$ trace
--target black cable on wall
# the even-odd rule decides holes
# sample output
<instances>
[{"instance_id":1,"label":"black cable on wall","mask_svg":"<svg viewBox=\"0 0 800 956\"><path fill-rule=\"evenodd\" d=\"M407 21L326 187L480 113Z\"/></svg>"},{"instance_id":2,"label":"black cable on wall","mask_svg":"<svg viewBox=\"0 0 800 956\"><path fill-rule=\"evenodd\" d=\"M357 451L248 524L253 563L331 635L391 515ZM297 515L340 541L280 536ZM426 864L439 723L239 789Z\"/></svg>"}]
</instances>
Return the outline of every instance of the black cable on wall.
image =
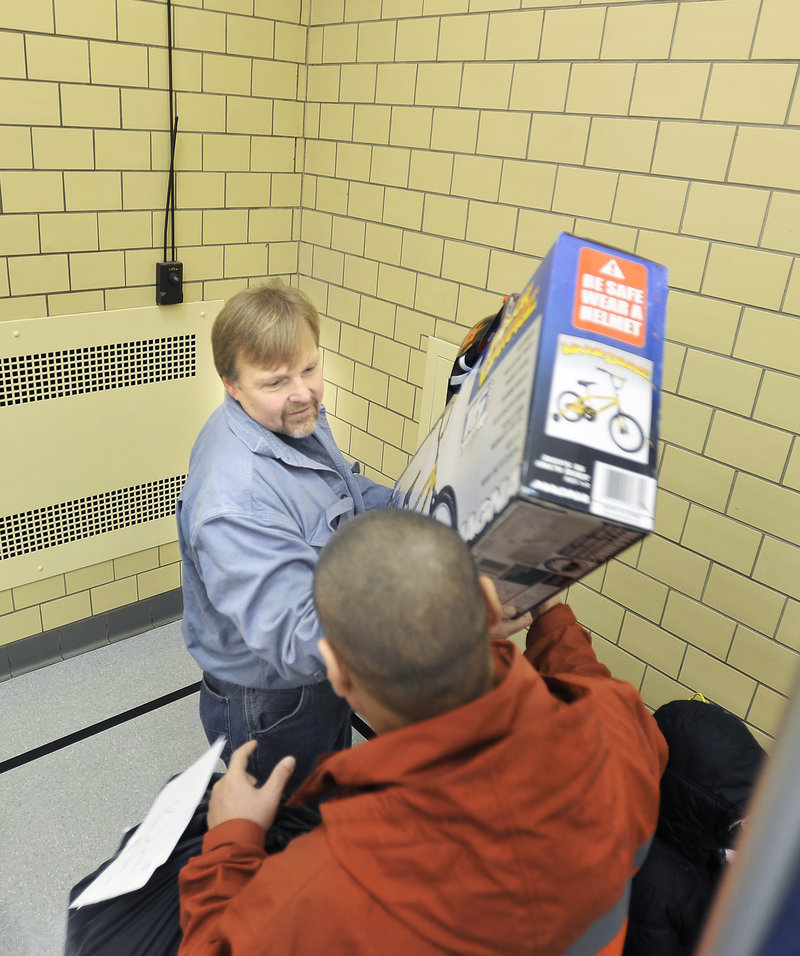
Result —
<instances>
[{"instance_id":1,"label":"black cable on wall","mask_svg":"<svg viewBox=\"0 0 800 956\"><path fill-rule=\"evenodd\" d=\"M170 155L165 212L163 254L163 261L158 263L156 269L156 302L160 305L176 304L183 301L183 281L182 263L177 260L175 237L176 186L175 181L175 153L178 125L178 116L176 111L173 78L173 17L171 0L166 1L167 18L168 86L170 123ZM171 236L171 247L168 241Z\"/></svg>"}]
</instances>

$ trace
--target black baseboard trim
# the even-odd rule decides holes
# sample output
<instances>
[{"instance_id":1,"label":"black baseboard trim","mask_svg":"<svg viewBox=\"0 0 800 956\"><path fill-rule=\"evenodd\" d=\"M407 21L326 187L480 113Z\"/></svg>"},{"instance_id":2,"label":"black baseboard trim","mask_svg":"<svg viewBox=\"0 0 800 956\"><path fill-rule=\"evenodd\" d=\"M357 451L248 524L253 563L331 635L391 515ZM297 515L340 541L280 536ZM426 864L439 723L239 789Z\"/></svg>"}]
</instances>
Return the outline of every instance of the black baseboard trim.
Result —
<instances>
[{"instance_id":1,"label":"black baseboard trim","mask_svg":"<svg viewBox=\"0 0 800 956\"><path fill-rule=\"evenodd\" d=\"M63 736L26 752L0 762L0 775L6 772L46 756L167 705L199 692L202 684L199 681L172 692ZM356 713L351 714L351 726L367 740L373 739L377 733Z\"/></svg>"},{"instance_id":2,"label":"black baseboard trim","mask_svg":"<svg viewBox=\"0 0 800 956\"><path fill-rule=\"evenodd\" d=\"M369 724L367 724L358 714L353 713L351 717L351 726L367 740L373 739L376 735L376 733Z\"/></svg>"},{"instance_id":3,"label":"black baseboard trim","mask_svg":"<svg viewBox=\"0 0 800 956\"><path fill-rule=\"evenodd\" d=\"M43 632L0 647L0 681L5 680L141 633L180 619L183 613L182 590L178 588L98 615Z\"/></svg>"},{"instance_id":4,"label":"black baseboard trim","mask_svg":"<svg viewBox=\"0 0 800 956\"><path fill-rule=\"evenodd\" d=\"M14 757L0 762L0 774L43 757L123 723L144 715L199 691L200 681L93 724Z\"/></svg>"},{"instance_id":5,"label":"black baseboard trim","mask_svg":"<svg viewBox=\"0 0 800 956\"><path fill-rule=\"evenodd\" d=\"M183 613L182 590L173 590L102 614L41 633L0 647L0 682L147 631L180 619ZM200 691L200 681L64 736L27 752L0 762L0 774L45 756ZM352 713L351 726L368 741L376 736L375 732L359 715Z\"/></svg>"}]
</instances>

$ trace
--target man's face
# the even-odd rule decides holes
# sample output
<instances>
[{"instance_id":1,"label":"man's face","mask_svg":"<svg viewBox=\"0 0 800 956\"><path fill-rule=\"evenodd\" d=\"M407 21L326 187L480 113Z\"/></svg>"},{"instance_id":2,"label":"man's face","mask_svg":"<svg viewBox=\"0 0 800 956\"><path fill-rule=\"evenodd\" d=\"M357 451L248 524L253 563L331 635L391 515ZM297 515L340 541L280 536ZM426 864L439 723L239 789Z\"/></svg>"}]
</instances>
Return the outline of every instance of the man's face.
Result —
<instances>
[{"instance_id":1,"label":"man's face","mask_svg":"<svg viewBox=\"0 0 800 956\"><path fill-rule=\"evenodd\" d=\"M280 366L268 366L254 365L240 356L237 362L237 378L235 383L223 378L225 389L243 408L251 418L271 431L295 438L307 437L315 430L324 388L319 352L310 339L309 346L301 354L301 360L295 364Z\"/></svg>"}]
</instances>

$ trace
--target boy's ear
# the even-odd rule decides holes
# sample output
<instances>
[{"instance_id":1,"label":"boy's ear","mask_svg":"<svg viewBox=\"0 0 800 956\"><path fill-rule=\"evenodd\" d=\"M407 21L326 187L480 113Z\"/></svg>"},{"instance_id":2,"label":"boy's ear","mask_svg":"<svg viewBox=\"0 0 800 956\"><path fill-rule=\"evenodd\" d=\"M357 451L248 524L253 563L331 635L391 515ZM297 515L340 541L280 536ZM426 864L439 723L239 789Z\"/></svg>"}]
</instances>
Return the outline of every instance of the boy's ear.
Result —
<instances>
[{"instance_id":1,"label":"boy's ear","mask_svg":"<svg viewBox=\"0 0 800 956\"><path fill-rule=\"evenodd\" d=\"M348 668L336 650L326 638L321 638L318 643L318 647L326 667L328 679L335 693L339 696L344 698L349 694L352 688L352 678Z\"/></svg>"}]
</instances>

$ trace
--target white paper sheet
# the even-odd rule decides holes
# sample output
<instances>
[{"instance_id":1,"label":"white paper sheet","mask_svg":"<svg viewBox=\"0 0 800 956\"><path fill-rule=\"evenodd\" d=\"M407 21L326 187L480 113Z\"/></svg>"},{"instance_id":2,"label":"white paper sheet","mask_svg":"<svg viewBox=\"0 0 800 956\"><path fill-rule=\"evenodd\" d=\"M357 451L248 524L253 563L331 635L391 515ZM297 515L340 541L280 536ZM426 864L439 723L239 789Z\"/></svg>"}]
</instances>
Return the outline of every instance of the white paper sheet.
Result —
<instances>
[{"instance_id":1,"label":"white paper sheet","mask_svg":"<svg viewBox=\"0 0 800 956\"><path fill-rule=\"evenodd\" d=\"M203 795L221 754L226 739L219 737L208 751L186 770L166 784L156 798L142 823L115 860L71 903L70 908L76 908L118 896L144 886L158 866L165 862L177 844Z\"/></svg>"}]
</instances>

